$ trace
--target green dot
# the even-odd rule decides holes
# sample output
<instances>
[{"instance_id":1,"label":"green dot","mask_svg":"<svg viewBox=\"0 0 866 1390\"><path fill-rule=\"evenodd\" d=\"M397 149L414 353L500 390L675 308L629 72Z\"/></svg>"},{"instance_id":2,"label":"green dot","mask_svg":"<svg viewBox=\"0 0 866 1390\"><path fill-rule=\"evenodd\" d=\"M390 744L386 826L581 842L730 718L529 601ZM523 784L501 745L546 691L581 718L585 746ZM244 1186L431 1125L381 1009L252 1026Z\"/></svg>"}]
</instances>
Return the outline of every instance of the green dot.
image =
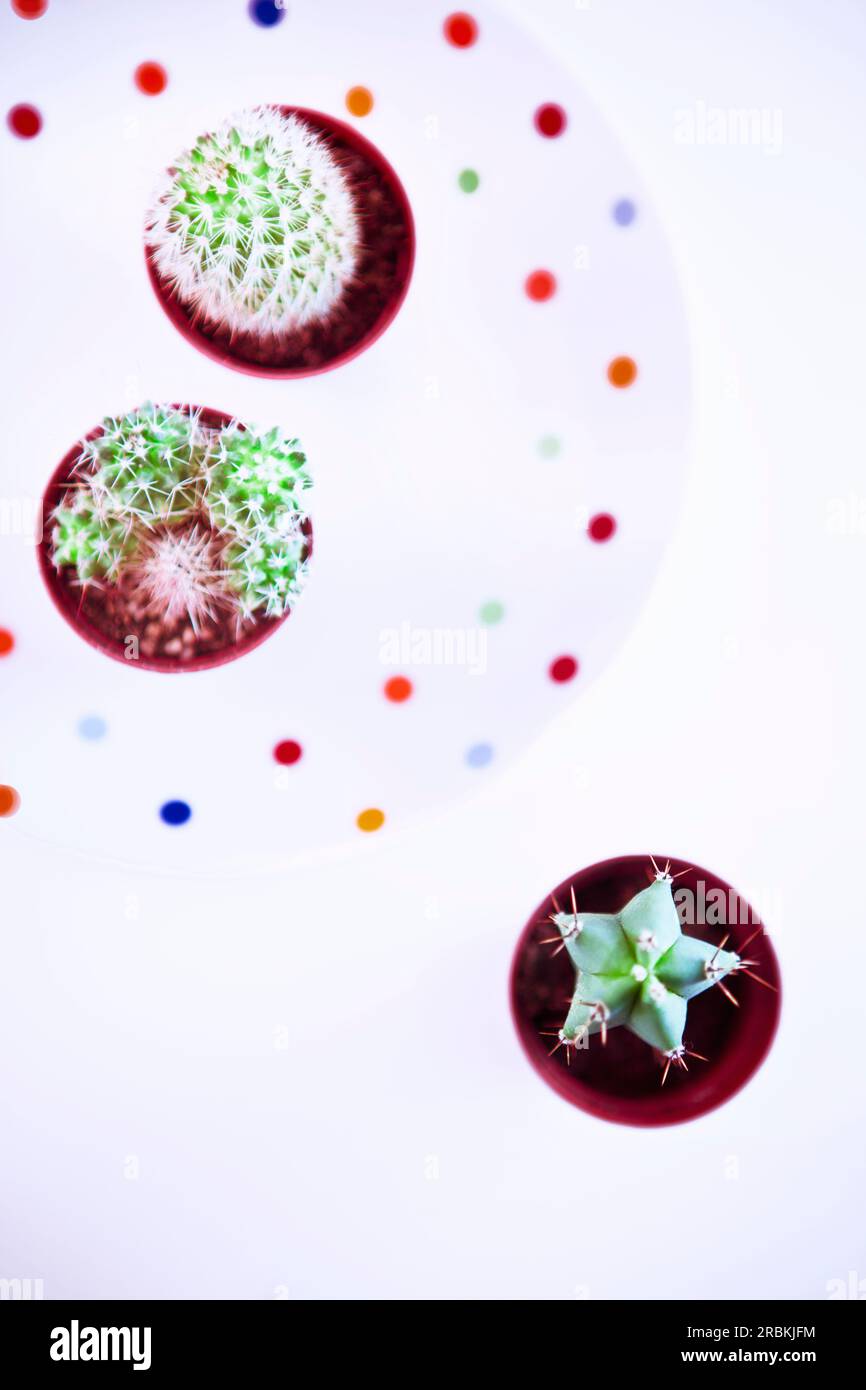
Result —
<instances>
[{"instance_id":1,"label":"green dot","mask_svg":"<svg viewBox=\"0 0 866 1390\"><path fill-rule=\"evenodd\" d=\"M479 611L479 616L482 623L492 625L501 621L504 615L504 606L499 600L490 600L482 605Z\"/></svg>"},{"instance_id":2,"label":"green dot","mask_svg":"<svg viewBox=\"0 0 866 1390\"><path fill-rule=\"evenodd\" d=\"M552 458L557 456L561 449L561 442L558 437L551 435L547 435L540 439L538 445L538 451L541 456L545 458Z\"/></svg>"},{"instance_id":3,"label":"green dot","mask_svg":"<svg viewBox=\"0 0 866 1390\"><path fill-rule=\"evenodd\" d=\"M461 190L467 193L472 193L477 190L480 180L478 173L474 170L469 168L462 170L458 177L458 183Z\"/></svg>"}]
</instances>

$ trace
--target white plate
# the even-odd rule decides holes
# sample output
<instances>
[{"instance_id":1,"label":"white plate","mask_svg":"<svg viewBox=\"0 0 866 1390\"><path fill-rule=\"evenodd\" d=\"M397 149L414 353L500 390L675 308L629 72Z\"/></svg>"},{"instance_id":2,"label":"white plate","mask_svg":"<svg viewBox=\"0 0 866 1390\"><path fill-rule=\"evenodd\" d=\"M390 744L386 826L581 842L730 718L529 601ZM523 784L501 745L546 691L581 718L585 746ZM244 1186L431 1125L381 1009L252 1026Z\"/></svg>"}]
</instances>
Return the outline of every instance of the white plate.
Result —
<instances>
[{"instance_id":1,"label":"white plate","mask_svg":"<svg viewBox=\"0 0 866 1390\"><path fill-rule=\"evenodd\" d=\"M647 191L575 82L495 8L475 4L479 41L461 51L442 36L446 7L385 3L296 5L274 29L258 28L235 0L210 0L205 24L199 6L103 6L94 11L81 58L81 15L57 5L37 24L3 16L14 98L40 107L45 125L36 140L3 139L4 177L14 215L3 220L6 264L14 264L3 368L10 400L2 462L1 626L14 632L16 649L0 661L6 734L0 778L20 791L19 829L44 841L135 863L199 872L274 867L359 837L356 816L372 806L386 813L381 834L467 792L513 757L611 658L636 617L672 527L681 485L689 392L687 343L677 279ZM127 668L88 648L53 609L20 524L68 447L104 416L150 399L205 404L264 427L280 422L302 439L316 484L310 498L316 545L309 586L291 619L259 649L215 671L173 676ZM151 294L142 253L142 217L156 177L178 151L231 110L264 101L310 106L349 120L344 95L355 84L370 88L376 105L357 125L384 153L403 181L416 215L417 261L408 299L386 335L356 361L313 379L279 382L244 376L204 358L176 332ZM166 91L151 98L136 91L132 73L141 60L158 59L170 74ZM563 106L568 126L557 139L540 136L532 114L545 101ZM530 302L523 282L538 267L555 273L558 292L546 303ZM607 381L608 362L623 354L638 363L636 384L619 391ZM616 516L617 534L604 545L588 539L587 520L601 511ZM166 827L158 808L174 797L193 807L186 826ZM389 703L382 686L395 673L414 682L408 702ZM299 763L279 769L271 750L283 738L303 745ZM565 654L580 662L573 681L553 682L549 664ZM78 722L91 715L106 721L104 738L82 738ZM636 208L630 225L619 225L612 209L625 198ZM486 625L478 614L492 600L503 605L502 620ZM468 194L457 183L462 169L478 171L480 187Z\"/></svg>"}]
</instances>

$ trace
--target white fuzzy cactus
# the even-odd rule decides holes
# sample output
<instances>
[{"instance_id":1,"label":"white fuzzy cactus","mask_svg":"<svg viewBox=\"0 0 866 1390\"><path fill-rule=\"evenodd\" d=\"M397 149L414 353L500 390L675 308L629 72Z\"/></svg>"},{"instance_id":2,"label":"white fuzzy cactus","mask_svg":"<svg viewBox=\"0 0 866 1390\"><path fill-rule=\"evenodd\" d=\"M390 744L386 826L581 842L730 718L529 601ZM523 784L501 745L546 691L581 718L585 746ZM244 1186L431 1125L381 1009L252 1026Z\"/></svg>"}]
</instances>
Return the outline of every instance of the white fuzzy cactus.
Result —
<instances>
[{"instance_id":1,"label":"white fuzzy cactus","mask_svg":"<svg viewBox=\"0 0 866 1390\"><path fill-rule=\"evenodd\" d=\"M296 115L285 115L276 107L262 107L245 111L223 123L215 133L201 136L175 163L158 190L147 219L146 236L159 275L193 314L227 330L263 337L285 334L307 324L326 320L339 303L354 274L360 247L360 227L348 181L323 138Z\"/></svg>"},{"instance_id":2,"label":"white fuzzy cactus","mask_svg":"<svg viewBox=\"0 0 866 1390\"><path fill-rule=\"evenodd\" d=\"M189 530L167 529L142 537L128 570L131 599L141 601L146 612L157 614L170 624L186 615L194 632L217 616L226 588L227 571L223 567L218 539L194 526Z\"/></svg>"}]
</instances>

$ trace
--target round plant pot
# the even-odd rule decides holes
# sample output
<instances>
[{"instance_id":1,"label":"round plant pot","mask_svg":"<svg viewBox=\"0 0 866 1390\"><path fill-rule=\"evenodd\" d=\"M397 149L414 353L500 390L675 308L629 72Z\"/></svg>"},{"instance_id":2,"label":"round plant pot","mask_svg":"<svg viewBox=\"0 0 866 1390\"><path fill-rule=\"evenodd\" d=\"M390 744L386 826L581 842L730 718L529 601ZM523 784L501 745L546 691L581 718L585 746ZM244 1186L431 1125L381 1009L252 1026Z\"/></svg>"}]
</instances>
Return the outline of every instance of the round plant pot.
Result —
<instances>
[{"instance_id":1,"label":"round plant pot","mask_svg":"<svg viewBox=\"0 0 866 1390\"><path fill-rule=\"evenodd\" d=\"M328 319L270 339L235 332L197 316L160 278L150 246L144 245L148 273L158 301L179 332L210 359L251 375L280 378L309 376L328 371L357 357L378 339L395 317L408 291L415 257L414 223L408 198L395 171L377 148L351 126L327 114L296 106L279 106L281 113L298 117L325 139L349 180L364 228L364 246L353 284L346 290L340 305Z\"/></svg>"},{"instance_id":2,"label":"round plant pot","mask_svg":"<svg viewBox=\"0 0 866 1390\"><path fill-rule=\"evenodd\" d=\"M132 629L120 636L107 631L100 624L101 609L81 587L74 583L70 567L56 568L52 559L51 515L69 486L74 466L80 452L80 441L69 450L52 475L42 499L43 528L37 551L42 578L56 609L77 634L98 651L133 668L174 673L197 671L214 668L232 661L252 650L266 640L291 616L290 611L278 618L264 618L249 624L238 637L187 657L152 654L141 651L143 633ZM213 429L223 428L230 424L233 417L210 408L200 408L201 424ZM308 519L302 527L307 541L305 559L313 553L312 527ZM131 657L128 637L138 637L138 656ZM85 436L89 440L97 438L102 432L101 425Z\"/></svg>"},{"instance_id":3,"label":"round plant pot","mask_svg":"<svg viewBox=\"0 0 866 1390\"><path fill-rule=\"evenodd\" d=\"M736 951L759 928L746 953L770 988L739 972L723 980L739 1004L735 1007L716 984L689 1002L685 1037L687 1048L708 1060L687 1059L688 1071L672 1065L663 1086L664 1058L622 1025L608 1030L605 1046L599 1034L585 1037L586 1047L553 1049L575 987L575 968L566 951L542 941L558 935L548 918L560 907L568 912L573 888L579 911L618 912L630 898L648 885L648 856L630 856L605 860L566 879L538 907L521 934L513 959L510 983L512 1016L524 1050L538 1073L560 1096L590 1114L614 1122L639 1126L678 1124L705 1114L733 1096L759 1068L772 1045L780 1010L780 971L773 949L751 908L718 876L682 860L671 860L671 874L684 873L672 885L680 913L683 933L718 944L729 931L728 950ZM663 865L668 856L655 856Z\"/></svg>"}]
</instances>

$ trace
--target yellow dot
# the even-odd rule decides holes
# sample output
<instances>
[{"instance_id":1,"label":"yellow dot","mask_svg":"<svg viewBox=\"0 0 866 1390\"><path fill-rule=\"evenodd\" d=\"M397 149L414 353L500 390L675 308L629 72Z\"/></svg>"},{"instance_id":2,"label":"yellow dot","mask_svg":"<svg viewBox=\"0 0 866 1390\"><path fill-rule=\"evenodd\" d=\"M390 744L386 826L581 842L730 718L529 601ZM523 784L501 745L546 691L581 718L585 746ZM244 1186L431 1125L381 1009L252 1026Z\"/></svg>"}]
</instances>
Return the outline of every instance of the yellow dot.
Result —
<instances>
[{"instance_id":1,"label":"yellow dot","mask_svg":"<svg viewBox=\"0 0 866 1390\"><path fill-rule=\"evenodd\" d=\"M385 815L379 808L367 808L358 814L356 822L360 830L367 832L372 832L381 828L385 820Z\"/></svg>"},{"instance_id":2,"label":"yellow dot","mask_svg":"<svg viewBox=\"0 0 866 1390\"><path fill-rule=\"evenodd\" d=\"M348 111L354 116L361 117L368 115L373 108L374 100L372 92L364 86L354 86L347 92L345 100Z\"/></svg>"},{"instance_id":3,"label":"yellow dot","mask_svg":"<svg viewBox=\"0 0 866 1390\"><path fill-rule=\"evenodd\" d=\"M18 811L20 804L20 798L16 790L11 786L4 784L0 784L0 817L6 817L14 815Z\"/></svg>"}]
</instances>

